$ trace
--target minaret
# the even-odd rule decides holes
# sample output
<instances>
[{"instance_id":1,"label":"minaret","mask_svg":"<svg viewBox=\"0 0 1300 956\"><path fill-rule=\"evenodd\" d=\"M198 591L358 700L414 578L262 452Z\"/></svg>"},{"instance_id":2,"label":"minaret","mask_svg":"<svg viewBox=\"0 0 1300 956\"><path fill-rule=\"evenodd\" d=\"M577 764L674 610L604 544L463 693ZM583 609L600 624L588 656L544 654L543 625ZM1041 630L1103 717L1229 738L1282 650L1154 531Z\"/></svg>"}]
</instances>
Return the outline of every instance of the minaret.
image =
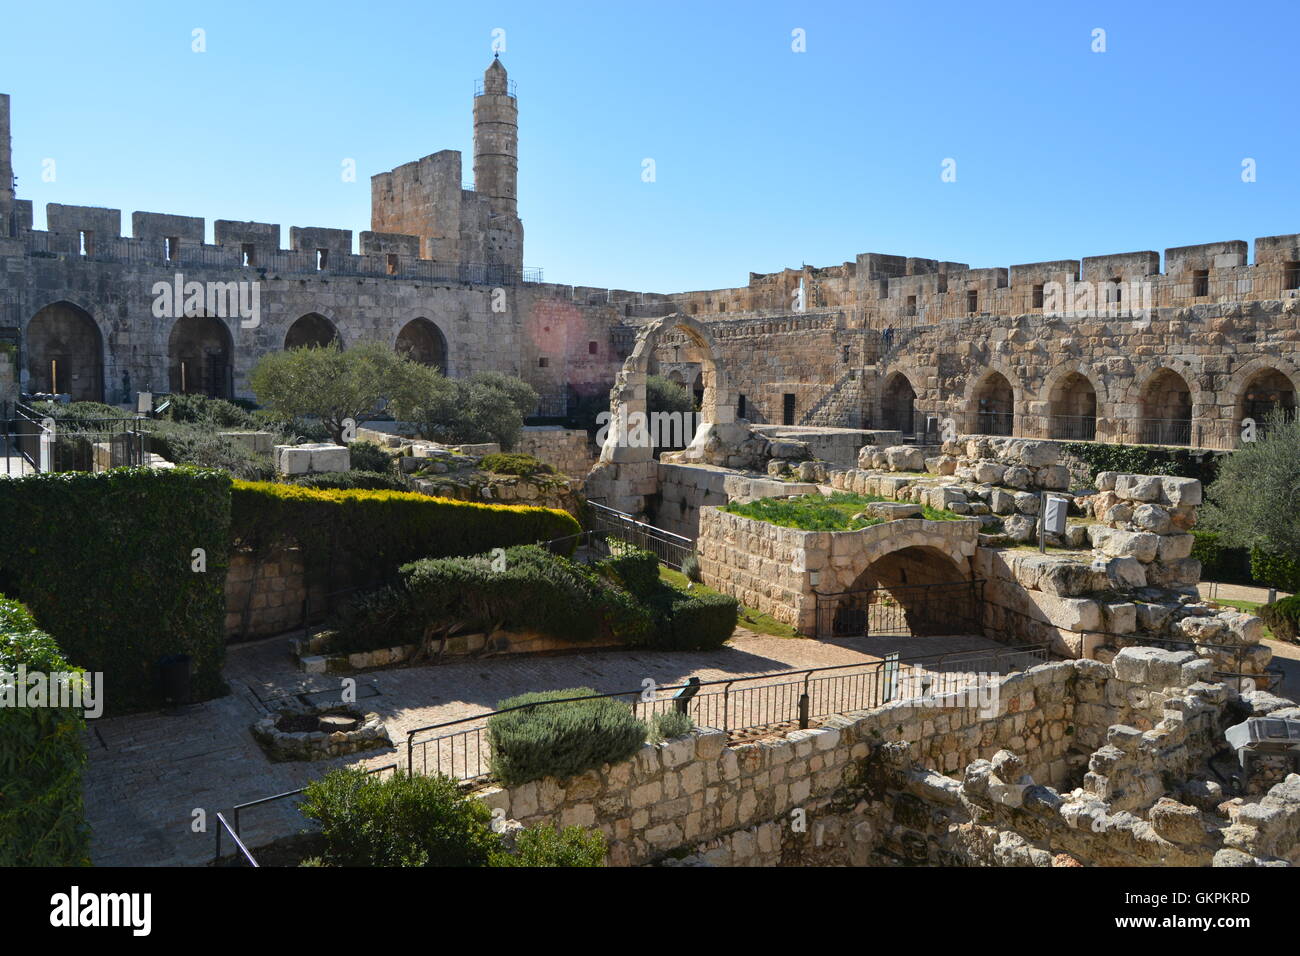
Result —
<instances>
[{"instance_id":1,"label":"minaret","mask_svg":"<svg viewBox=\"0 0 1300 956\"><path fill-rule=\"evenodd\" d=\"M507 72L498 59L494 58L484 75L482 92L477 94L474 101L474 176L476 193L489 199L493 212L513 217L517 216L518 124L518 110L516 98L510 91Z\"/></svg>"},{"instance_id":2,"label":"minaret","mask_svg":"<svg viewBox=\"0 0 1300 956\"><path fill-rule=\"evenodd\" d=\"M10 118L10 94L0 94L0 236L8 236L10 231L10 215L14 205L13 173L11 151Z\"/></svg>"}]
</instances>

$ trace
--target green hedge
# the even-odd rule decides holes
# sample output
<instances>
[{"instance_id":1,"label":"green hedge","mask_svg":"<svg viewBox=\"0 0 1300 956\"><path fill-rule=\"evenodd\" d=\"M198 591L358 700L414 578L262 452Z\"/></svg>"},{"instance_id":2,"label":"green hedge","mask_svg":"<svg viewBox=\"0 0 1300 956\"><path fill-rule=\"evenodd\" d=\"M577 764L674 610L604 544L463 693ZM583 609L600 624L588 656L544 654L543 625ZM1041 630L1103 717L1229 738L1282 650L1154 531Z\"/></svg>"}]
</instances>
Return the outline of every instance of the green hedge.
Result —
<instances>
[{"instance_id":1,"label":"green hedge","mask_svg":"<svg viewBox=\"0 0 1300 956\"><path fill-rule=\"evenodd\" d=\"M69 866L89 864L89 832L85 824L82 779L86 757L83 741L85 726L84 708L16 706L17 701L0 701L0 866ZM24 665L27 673L38 672L45 675L74 672L51 637L39 630L29 611L20 603L0 597L0 684L13 685L19 664Z\"/></svg>"},{"instance_id":2,"label":"green hedge","mask_svg":"<svg viewBox=\"0 0 1300 956\"><path fill-rule=\"evenodd\" d=\"M123 468L97 474L79 472L44 474L0 482L0 511L6 527L0 537L0 591L23 601L73 664L104 675L106 712L115 714L154 707L163 703L156 662L166 655L185 653L192 658L192 694L197 701L224 693L221 671L225 650L225 583L230 535L230 478L225 473L184 468L161 470ZM195 548L206 551L206 572L192 570Z\"/></svg>"},{"instance_id":3,"label":"green hedge","mask_svg":"<svg viewBox=\"0 0 1300 956\"><path fill-rule=\"evenodd\" d=\"M1164 475L1199 479L1207 489L1217 475L1222 454L1153 446L1127 445L1093 442L1066 442L1061 445L1066 454L1084 463L1090 471L1090 481L1094 481L1098 472L1107 471L1131 474Z\"/></svg>"},{"instance_id":4,"label":"green hedge","mask_svg":"<svg viewBox=\"0 0 1300 956\"><path fill-rule=\"evenodd\" d=\"M1293 594L1300 593L1300 560L1293 556L1277 553L1256 547L1250 551L1250 566L1252 577L1261 587L1270 587Z\"/></svg>"},{"instance_id":5,"label":"green hedge","mask_svg":"<svg viewBox=\"0 0 1300 956\"><path fill-rule=\"evenodd\" d=\"M1192 530L1194 541L1191 557L1200 561L1202 566L1201 579L1205 581L1249 585L1254 583L1251 571L1250 555L1248 549L1225 546L1216 532L1199 530Z\"/></svg>"},{"instance_id":6,"label":"green hedge","mask_svg":"<svg viewBox=\"0 0 1300 956\"><path fill-rule=\"evenodd\" d=\"M529 868L548 867L603 867L607 851L605 836L599 831L589 831L577 826L569 826L558 832L554 826L544 824L519 831L515 838L515 849L513 853L503 851L493 854L490 865L496 867L525 867Z\"/></svg>"},{"instance_id":7,"label":"green hedge","mask_svg":"<svg viewBox=\"0 0 1300 956\"><path fill-rule=\"evenodd\" d=\"M609 698L552 703L597 694L592 688L579 687L569 689L520 695L501 701L497 709L508 711L489 717L487 732L492 772L496 779L511 786L547 777L567 778L608 763L616 763L632 756L646 742L647 726L635 717L629 705L617 699Z\"/></svg>"},{"instance_id":8,"label":"green hedge","mask_svg":"<svg viewBox=\"0 0 1300 956\"><path fill-rule=\"evenodd\" d=\"M324 585L329 592L395 583L400 566L424 558L479 554L489 550L576 535L581 530L575 519L563 511L536 507L496 505L456 501L407 492L308 488L297 485L235 481L232 490L232 533L234 544L266 555L278 547L300 545L312 584Z\"/></svg>"},{"instance_id":9,"label":"green hedge","mask_svg":"<svg viewBox=\"0 0 1300 956\"><path fill-rule=\"evenodd\" d=\"M1295 595L1258 608L1258 614L1277 639L1295 642L1300 639L1300 595Z\"/></svg>"},{"instance_id":10,"label":"green hedge","mask_svg":"<svg viewBox=\"0 0 1300 956\"><path fill-rule=\"evenodd\" d=\"M481 470L492 473L525 476L540 474L555 474L555 468L528 454L516 453L494 453L483 457L478 466Z\"/></svg>"},{"instance_id":11,"label":"green hedge","mask_svg":"<svg viewBox=\"0 0 1300 956\"><path fill-rule=\"evenodd\" d=\"M411 491L409 483L397 475L376 471L353 470L344 472L321 472L298 477L291 480L291 484L315 489L358 490L378 490Z\"/></svg>"},{"instance_id":12,"label":"green hedge","mask_svg":"<svg viewBox=\"0 0 1300 956\"><path fill-rule=\"evenodd\" d=\"M650 600L663 586L659 574L659 566L657 558L648 551L633 551L627 554L611 558L604 563L615 579L633 595L643 600Z\"/></svg>"},{"instance_id":13,"label":"green hedge","mask_svg":"<svg viewBox=\"0 0 1300 956\"><path fill-rule=\"evenodd\" d=\"M672 601L668 618L660 630L656 648L672 650L709 650L720 646L733 634L738 618L738 603L735 598L715 592L706 592L695 595L677 593L681 595Z\"/></svg>"}]
</instances>

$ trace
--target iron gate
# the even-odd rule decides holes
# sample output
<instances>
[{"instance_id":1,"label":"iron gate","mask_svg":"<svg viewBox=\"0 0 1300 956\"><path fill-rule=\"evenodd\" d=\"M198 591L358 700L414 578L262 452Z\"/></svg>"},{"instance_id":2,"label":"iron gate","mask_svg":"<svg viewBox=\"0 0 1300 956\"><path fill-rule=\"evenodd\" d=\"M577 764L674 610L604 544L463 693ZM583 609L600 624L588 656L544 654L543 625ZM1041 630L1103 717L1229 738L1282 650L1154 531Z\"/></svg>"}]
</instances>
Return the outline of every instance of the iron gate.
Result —
<instances>
[{"instance_id":1,"label":"iron gate","mask_svg":"<svg viewBox=\"0 0 1300 956\"><path fill-rule=\"evenodd\" d=\"M817 596L817 636L821 638L848 637L949 635L965 633L982 634L983 581L977 579L919 585L884 586Z\"/></svg>"}]
</instances>

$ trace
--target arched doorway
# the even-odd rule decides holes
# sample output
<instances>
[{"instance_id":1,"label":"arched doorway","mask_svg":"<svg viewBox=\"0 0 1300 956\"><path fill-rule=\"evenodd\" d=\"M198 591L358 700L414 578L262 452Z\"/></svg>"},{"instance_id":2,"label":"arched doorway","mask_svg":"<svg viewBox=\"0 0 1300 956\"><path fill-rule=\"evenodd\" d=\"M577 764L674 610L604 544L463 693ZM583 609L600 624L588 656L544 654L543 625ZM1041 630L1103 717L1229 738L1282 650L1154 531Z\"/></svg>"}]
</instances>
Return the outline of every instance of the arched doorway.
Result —
<instances>
[{"instance_id":1,"label":"arched doorway","mask_svg":"<svg viewBox=\"0 0 1300 956\"><path fill-rule=\"evenodd\" d=\"M1143 386L1139 396L1139 416L1138 439L1143 444L1175 445L1187 445L1191 444L1192 420L1192 403L1190 387L1182 376L1169 368L1161 368L1151 375Z\"/></svg>"},{"instance_id":2,"label":"arched doorway","mask_svg":"<svg viewBox=\"0 0 1300 956\"><path fill-rule=\"evenodd\" d=\"M396 350L408 356L416 362L439 369L443 374L447 374L447 358L448 352L446 340L441 330L431 320L421 317L412 320L403 327L396 340Z\"/></svg>"},{"instance_id":3,"label":"arched doorway","mask_svg":"<svg viewBox=\"0 0 1300 956\"><path fill-rule=\"evenodd\" d=\"M1096 391L1090 380L1075 370L1064 376L1052 387L1049 398L1049 438L1056 439L1090 441L1096 439L1097 403Z\"/></svg>"},{"instance_id":4,"label":"arched doorway","mask_svg":"<svg viewBox=\"0 0 1300 956\"><path fill-rule=\"evenodd\" d=\"M26 329L28 391L69 394L72 400L102 402L104 398L103 359L103 338L95 320L84 310L65 301L45 306L33 316Z\"/></svg>"},{"instance_id":5,"label":"arched doorway","mask_svg":"<svg viewBox=\"0 0 1300 956\"><path fill-rule=\"evenodd\" d=\"M881 398L882 428L899 431L906 435L914 435L915 408L916 394L909 380L901 372L895 372L886 381Z\"/></svg>"},{"instance_id":6,"label":"arched doorway","mask_svg":"<svg viewBox=\"0 0 1300 956\"><path fill-rule=\"evenodd\" d=\"M1006 377L997 371L990 371L981 381L975 390L973 400L977 433L986 435L1009 436L1013 434L1014 409L1014 391Z\"/></svg>"},{"instance_id":7,"label":"arched doorway","mask_svg":"<svg viewBox=\"0 0 1300 956\"><path fill-rule=\"evenodd\" d=\"M1261 436L1267 429L1270 420L1279 413L1289 420L1295 417L1297 405L1295 386L1285 374L1275 368L1263 368L1253 374L1242 389L1238 402L1238 422L1248 418L1255 422L1257 437Z\"/></svg>"},{"instance_id":8,"label":"arched doorway","mask_svg":"<svg viewBox=\"0 0 1300 956\"><path fill-rule=\"evenodd\" d=\"M980 584L972 580L967 569L938 548L923 545L905 547L888 553L872 562L859 576L847 593L819 597L819 633L840 637L966 635L982 635Z\"/></svg>"},{"instance_id":9,"label":"arched doorway","mask_svg":"<svg viewBox=\"0 0 1300 956\"><path fill-rule=\"evenodd\" d=\"M185 316L175 322L169 338L169 371L170 391L178 393L196 393L224 399L230 398L232 389L231 368L232 342L230 332L220 319L207 316Z\"/></svg>"},{"instance_id":10,"label":"arched doorway","mask_svg":"<svg viewBox=\"0 0 1300 956\"><path fill-rule=\"evenodd\" d=\"M288 350L297 348L324 347L337 344L342 348L342 340L334 324L328 319L317 313L308 313L295 321L286 334L284 348Z\"/></svg>"}]
</instances>

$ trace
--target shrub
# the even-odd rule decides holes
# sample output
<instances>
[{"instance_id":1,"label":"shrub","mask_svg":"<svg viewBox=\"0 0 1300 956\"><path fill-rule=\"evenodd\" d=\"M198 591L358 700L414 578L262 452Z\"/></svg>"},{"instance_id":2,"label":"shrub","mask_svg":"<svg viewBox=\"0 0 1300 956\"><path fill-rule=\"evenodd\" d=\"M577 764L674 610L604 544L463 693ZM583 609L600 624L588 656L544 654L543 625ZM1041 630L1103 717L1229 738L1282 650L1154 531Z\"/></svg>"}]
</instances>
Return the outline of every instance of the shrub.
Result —
<instances>
[{"instance_id":1,"label":"shrub","mask_svg":"<svg viewBox=\"0 0 1300 956\"><path fill-rule=\"evenodd\" d=\"M1250 556L1251 574L1256 583L1264 587L1274 588L1290 593L1300 592L1300 560L1293 556L1280 553L1261 547L1251 549Z\"/></svg>"},{"instance_id":2,"label":"shrub","mask_svg":"<svg viewBox=\"0 0 1300 956\"><path fill-rule=\"evenodd\" d=\"M651 721L650 738L652 742L659 742L683 736L691 731L695 726L692 718L687 714L672 710L655 716Z\"/></svg>"},{"instance_id":3,"label":"shrub","mask_svg":"<svg viewBox=\"0 0 1300 956\"><path fill-rule=\"evenodd\" d=\"M356 441L348 444L352 471L388 473L392 470L393 458L387 451L375 443L366 441Z\"/></svg>"},{"instance_id":4,"label":"shrub","mask_svg":"<svg viewBox=\"0 0 1300 956\"><path fill-rule=\"evenodd\" d=\"M396 475L372 471L354 470L345 472L323 472L299 476L291 480L292 484L315 489L376 490L410 491L409 483Z\"/></svg>"},{"instance_id":5,"label":"shrub","mask_svg":"<svg viewBox=\"0 0 1300 956\"><path fill-rule=\"evenodd\" d=\"M199 468L220 469L241 480L269 480L275 477L274 463L269 456L256 454L246 445L217 431L211 423L178 423L158 420L152 424L148 440L148 450L160 455L169 461Z\"/></svg>"},{"instance_id":6,"label":"shrub","mask_svg":"<svg viewBox=\"0 0 1300 956\"><path fill-rule=\"evenodd\" d=\"M184 653L192 658L192 692L199 701L225 692L220 671L225 651L225 582L230 536L230 477L222 472L185 469L122 468L100 473L43 474L0 482L0 512L7 526L0 536L0 590L24 602L73 664L104 675L107 712L118 713L162 704L156 664L165 655ZM201 574L192 569L195 548L205 551L206 570Z\"/></svg>"},{"instance_id":7,"label":"shrub","mask_svg":"<svg viewBox=\"0 0 1300 956\"><path fill-rule=\"evenodd\" d=\"M515 836L515 853L501 852L494 854L490 865L502 867L604 867L607 848L604 836L600 831L589 831L577 826L570 826L559 832L550 824L522 830Z\"/></svg>"},{"instance_id":8,"label":"shrub","mask_svg":"<svg viewBox=\"0 0 1300 956\"><path fill-rule=\"evenodd\" d=\"M491 473L525 476L540 474L554 474L555 470L552 466L541 461L530 455L515 453L498 453L485 456L481 461L479 467L483 470Z\"/></svg>"},{"instance_id":9,"label":"shrub","mask_svg":"<svg viewBox=\"0 0 1300 956\"><path fill-rule=\"evenodd\" d=\"M1300 484L1300 417L1288 420L1283 414L1269 417L1267 430L1259 440L1245 443L1223 462L1218 479L1206 490L1206 500L1200 512L1202 527L1220 533L1223 542L1231 546L1256 548L1279 555L1300 555L1300 510L1297 506L1296 491ZM1261 570L1271 578L1288 577L1288 571L1266 558Z\"/></svg>"},{"instance_id":10,"label":"shrub","mask_svg":"<svg viewBox=\"0 0 1300 956\"><path fill-rule=\"evenodd\" d=\"M172 421L182 423L198 423L225 429L236 428L247 429L256 428L255 420L247 409L232 402L199 394L174 393L166 397L169 404L166 414Z\"/></svg>"},{"instance_id":11,"label":"shrub","mask_svg":"<svg viewBox=\"0 0 1300 956\"><path fill-rule=\"evenodd\" d=\"M318 859L322 866L485 866L499 846L500 840L490 829L491 812L486 806L462 793L455 779L440 775L407 775L399 772L384 780L355 769L339 769L306 786L302 815L319 823L326 846Z\"/></svg>"},{"instance_id":12,"label":"shrub","mask_svg":"<svg viewBox=\"0 0 1300 956\"><path fill-rule=\"evenodd\" d=\"M1207 486L1216 478L1222 456L1214 453L1150 446L1128 445L1094 442L1068 442L1061 445L1065 454L1084 463L1089 473L1089 482L1094 483L1098 473L1105 471L1131 474L1162 475L1194 478L1202 481Z\"/></svg>"},{"instance_id":13,"label":"shrub","mask_svg":"<svg viewBox=\"0 0 1300 956\"><path fill-rule=\"evenodd\" d=\"M563 511L542 508L474 503L435 498L412 492L317 489L287 484L235 482L231 494L232 534L235 544L266 555L278 547L297 545L302 549L310 582L325 584L329 592L395 583L399 566L422 558L477 554L487 549L550 540L579 533L577 521Z\"/></svg>"},{"instance_id":14,"label":"shrub","mask_svg":"<svg viewBox=\"0 0 1300 956\"><path fill-rule=\"evenodd\" d=\"M567 778L608 763L616 763L630 757L645 743L647 732L646 724L636 718L628 705L613 698L574 700L568 699L596 695L591 688L579 687L569 689L520 695L500 702L497 709L507 711L489 718L487 730L492 772L499 781L511 786L546 777Z\"/></svg>"},{"instance_id":15,"label":"shrub","mask_svg":"<svg viewBox=\"0 0 1300 956\"><path fill-rule=\"evenodd\" d=\"M538 547L522 546L506 550L500 565L489 556L449 559L428 559L401 568L411 614L422 628L441 629L457 625L487 630L498 628L525 630L576 641L589 641L605 635L617 640L637 641L650 629L649 617L629 597L611 586L592 571Z\"/></svg>"},{"instance_id":16,"label":"shrub","mask_svg":"<svg viewBox=\"0 0 1300 956\"><path fill-rule=\"evenodd\" d=\"M716 648L724 644L734 631L737 621L739 603L734 597L714 592L704 592L692 595L675 592L679 595L671 602L668 618L660 632L656 647L674 650L707 650Z\"/></svg>"},{"instance_id":17,"label":"shrub","mask_svg":"<svg viewBox=\"0 0 1300 956\"><path fill-rule=\"evenodd\" d=\"M524 416L530 414L537 405L540 396L526 382L497 373L480 373L463 380L448 380L448 388L415 408L406 410L403 416L420 423L421 433L426 437L451 444L498 442L504 450L513 447L522 432Z\"/></svg>"},{"instance_id":18,"label":"shrub","mask_svg":"<svg viewBox=\"0 0 1300 956\"><path fill-rule=\"evenodd\" d=\"M1256 611L1277 639L1293 642L1300 640L1300 595L1294 595L1263 606Z\"/></svg>"},{"instance_id":19,"label":"shrub","mask_svg":"<svg viewBox=\"0 0 1300 956\"><path fill-rule=\"evenodd\" d=\"M82 778L86 757L83 741L85 726L83 711L67 707L19 707L7 702L0 704L0 814L0 866L61 866L86 865L89 861L89 832L85 824ZM27 671L47 674L74 672L51 637L39 630L29 611L20 603L0 597L0 683L12 679L21 663Z\"/></svg>"},{"instance_id":20,"label":"shrub","mask_svg":"<svg viewBox=\"0 0 1300 956\"><path fill-rule=\"evenodd\" d=\"M659 566L657 558L649 552L637 550L609 559L604 563L622 586L635 596L643 600L649 600L662 586L659 574Z\"/></svg>"},{"instance_id":21,"label":"shrub","mask_svg":"<svg viewBox=\"0 0 1300 956\"><path fill-rule=\"evenodd\" d=\"M693 553L683 560L682 565L682 573L691 581L697 583L702 583L702 573L697 555Z\"/></svg>"},{"instance_id":22,"label":"shrub","mask_svg":"<svg viewBox=\"0 0 1300 956\"><path fill-rule=\"evenodd\" d=\"M649 374L646 379L646 409L648 414L663 412L687 413L695 410L695 401L691 392L682 385L662 376Z\"/></svg>"}]
</instances>

